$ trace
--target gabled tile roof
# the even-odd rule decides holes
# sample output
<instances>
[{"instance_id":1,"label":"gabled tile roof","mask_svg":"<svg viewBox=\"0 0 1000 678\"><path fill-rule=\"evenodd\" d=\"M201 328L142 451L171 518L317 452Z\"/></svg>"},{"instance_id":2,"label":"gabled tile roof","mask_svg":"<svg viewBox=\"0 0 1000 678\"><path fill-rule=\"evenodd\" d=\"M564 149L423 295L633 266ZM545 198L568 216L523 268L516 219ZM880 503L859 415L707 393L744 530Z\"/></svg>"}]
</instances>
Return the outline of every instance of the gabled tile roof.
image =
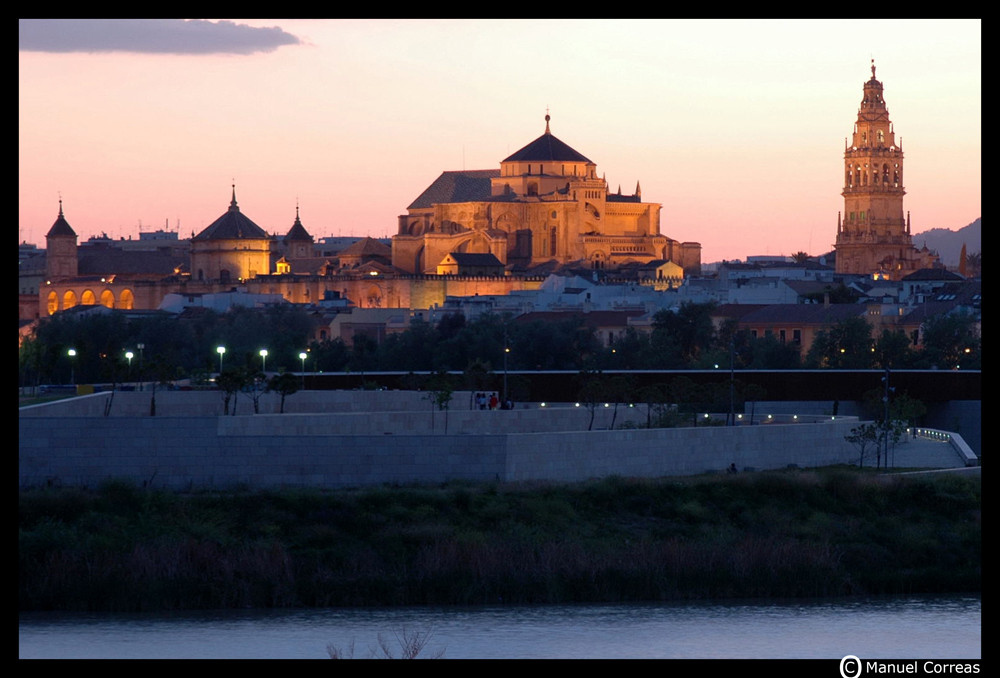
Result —
<instances>
[{"instance_id":1,"label":"gabled tile roof","mask_svg":"<svg viewBox=\"0 0 1000 678\"><path fill-rule=\"evenodd\" d=\"M478 253L452 252L450 255L456 263L462 266L498 266L502 267L503 263L492 253Z\"/></svg>"},{"instance_id":2,"label":"gabled tile roof","mask_svg":"<svg viewBox=\"0 0 1000 678\"><path fill-rule=\"evenodd\" d=\"M960 281L966 279L960 275L944 269L928 269L924 268L916 271L903 277L902 281L910 282L915 281Z\"/></svg>"},{"instance_id":3,"label":"gabled tile roof","mask_svg":"<svg viewBox=\"0 0 1000 678\"><path fill-rule=\"evenodd\" d=\"M339 257L357 257L372 256L391 257L391 248L380 241L369 236L360 239L350 245L339 253Z\"/></svg>"},{"instance_id":4,"label":"gabled tile roof","mask_svg":"<svg viewBox=\"0 0 1000 678\"><path fill-rule=\"evenodd\" d=\"M176 268L189 266L189 254L180 255L171 251L126 251L115 248L104 248L92 250L81 247L78 251L78 269L79 275L135 274L155 276L166 276L173 275Z\"/></svg>"},{"instance_id":5,"label":"gabled tile roof","mask_svg":"<svg viewBox=\"0 0 1000 678\"><path fill-rule=\"evenodd\" d=\"M645 310L596 310L591 312L569 311L533 311L521 314L512 319L515 324L525 324L538 321L549 323L555 323L567 320L580 320L584 326L591 328L613 326L628 326L628 319L645 315Z\"/></svg>"},{"instance_id":6,"label":"gabled tile roof","mask_svg":"<svg viewBox=\"0 0 1000 678\"><path fill-rule=\"evenodd\" d=\"M478 202L492 199L491 178L500 177L500 170L494 170L445 171L409 205L408 209L415 209L428 208L435 204L443 203Z\"/></svg>"},{"instance_id":7,"label":"gabled tile roof","mask_svg":"<svg viewBox=\"0 0 1000 678\"><path fill-rule=\"evenodd\" d=\"M826 291L832 291L833 285L829 282L825 281L786 279L781 281L800 296L812 294L822 293Z\"/></svg>"},{"instance_id":8,"label":"gabled tile roof","mask_svg":"<svg viewBox=\"0 0 1000 678\"><path fill-rule=\"evenodd\" d=\"M855 317L859 317L867 313L866 306L857 304L771 304L763 307L744 315L738 320L742 323L760 323L765 324L777 322L785 322L812 325L834 324L841 321Z\"/></svg>"},{"instance_id":9,"label":"gabled tile roof","mask_svg":"<svg viewBox=\"0 0 1000 678\"><path fill-rule=\"evenodd\" d=\"M710 311L710 316L714 317L735 319L740 320L747 315L767 307L767 304L720 304Z\"/></svg>"}]
</instances>

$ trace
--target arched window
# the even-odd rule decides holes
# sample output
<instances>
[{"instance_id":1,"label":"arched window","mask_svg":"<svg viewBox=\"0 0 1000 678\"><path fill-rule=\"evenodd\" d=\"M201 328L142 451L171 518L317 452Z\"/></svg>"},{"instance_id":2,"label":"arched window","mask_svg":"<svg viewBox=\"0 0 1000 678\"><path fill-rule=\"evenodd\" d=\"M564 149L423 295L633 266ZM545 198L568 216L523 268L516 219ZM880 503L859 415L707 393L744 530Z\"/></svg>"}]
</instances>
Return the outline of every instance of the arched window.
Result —
<instances>
[{"instance_id":1,"label":"arched window","mask_svg":"<svg viewBox=\"0 0 1000 678\"><path fill-rule=\"evenodd\" d=\"M50 316L58 311L58 296L55 291L51 291L47 297L47 310Z\"/></svg>"},{"instance_id":2,"label":"arched window","mask_svg":"<svg viewBox=\"0 0 1000 678\"><path fill-rule=\"evenodd\" d=\"M83 292L81 299L81 305L96 305L96 296L93 291L88 289Z\"/></svg>"},{"instance_id":3,"label":"arched window","mask_svg":"<svg viewBox=\"0 0 1000 678\"><path fill-rule=\"evenodd\" d=\"M63 310L71 308L77 305L77 298L75 293L71 290L67 290L63 296Z\"/></svg>"},{"instance_id":4,"label":"arched window","mask_svg":"<svg viewBox=\"0 0 1000 678\"><path fill-rule=\"evenodd\" d=\"M114 296L111 291L106 289L101 294L100 301L101 305L107 308L114 308Z\"/></svg>"},{"instance_id":5,"label":"arched window","mask_svg":"<svg viewBox=\"0 0 1000 678\"><path fill-rule=\"evenodd\" d=\"M134 295L130 290L126 289L120 293L119 309L132 310L134 307Z\"/></svg>"}]
</instances>

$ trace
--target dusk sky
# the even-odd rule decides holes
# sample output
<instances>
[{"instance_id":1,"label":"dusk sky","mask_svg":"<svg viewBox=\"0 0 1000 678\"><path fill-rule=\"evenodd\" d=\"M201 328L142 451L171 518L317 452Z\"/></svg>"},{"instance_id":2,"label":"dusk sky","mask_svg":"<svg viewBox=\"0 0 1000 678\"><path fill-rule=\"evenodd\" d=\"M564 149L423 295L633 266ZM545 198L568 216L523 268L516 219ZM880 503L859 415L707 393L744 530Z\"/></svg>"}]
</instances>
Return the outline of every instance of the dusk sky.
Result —
<instances>
[{"instance_id":1,"label":"dusk sky","mask_svg":"<svg viewBox=\"0 0 1000 678\"><path fill-rule=\"evenodd\" d=\"M701 242L703 262L805 251L815 255L832 250L843 184L843 154L874 59L896 135L905 155L905 208L916 234L934 228L959 229L981 216L981 20L248 20L21 20L19 32L19 240L43 246L62 199L65 216L82 241L95 234L137 238L139 231L167 229L189 238L226 212L234 182L241 211L271 234L286 234L299 207L303 225L314 236L393 236L399 215L444 170L499 168L500 161L543 133L547 111L553 134L596 163L612 191L631 193L640 182L643 200L662 204L661 233L677 240Z\"/></svg>"}]
</instances>

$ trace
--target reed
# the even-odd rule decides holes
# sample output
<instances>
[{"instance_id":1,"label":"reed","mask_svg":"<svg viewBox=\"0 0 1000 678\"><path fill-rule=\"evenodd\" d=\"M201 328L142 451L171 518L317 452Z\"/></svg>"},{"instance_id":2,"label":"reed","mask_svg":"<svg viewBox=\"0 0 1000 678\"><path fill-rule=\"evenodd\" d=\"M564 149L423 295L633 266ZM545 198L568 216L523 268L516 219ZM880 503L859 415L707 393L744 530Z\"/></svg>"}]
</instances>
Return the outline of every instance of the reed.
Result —
<instances>
[{"instance_id":1,"label":"reed","mask_svg":"<svg viewBox=\"0 0 1000 678\"><path fill-rule=\"evenodd\" d=\"M330 491L304 490L171 493L113 482L93 491L48 488L21 491L19 498L19 606L21 610L136 610L264 607L651 601L743 597L784 597L981 591L981 480L950 475L886 477L851 468L654 480L611 478L570 485L543 484L519 485L452 483L441 486L387 487Z\"/></svg>"}]
</instances>

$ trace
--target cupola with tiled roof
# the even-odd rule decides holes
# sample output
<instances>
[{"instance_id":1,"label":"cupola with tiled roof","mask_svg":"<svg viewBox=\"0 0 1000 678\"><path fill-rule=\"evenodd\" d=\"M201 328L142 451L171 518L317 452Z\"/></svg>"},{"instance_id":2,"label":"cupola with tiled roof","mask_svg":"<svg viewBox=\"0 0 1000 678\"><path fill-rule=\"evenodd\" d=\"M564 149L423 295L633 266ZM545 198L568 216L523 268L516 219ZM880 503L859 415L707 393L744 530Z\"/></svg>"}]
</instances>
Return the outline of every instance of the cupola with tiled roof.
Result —
<instances>
[{"instance_id":1,"label":"cupola with tiled roof","mask_svg":"<svg viewBox=\"0 0 1000 678\"><path fill-rule=\"evenodd\" d=\"M258 240L271 238L266 232L241 212L236 201L234 184L232 191L232 196L229 209L200 233L194 237L192 241L209 240L243 240L247 239Z\"/></svg>"},{"instance_id":2,"label":"cupola with tiled roof","mask_svg":"<svg viewBox=\"0 0 1000 678\"><path fill-rule=\"evenodd\" d=\"M314 240L301 223L298 204L297 204L295 221L290 229L283 239L286 250L286 256L295 259L300 259L312 256Z\"/></svg>"},{"instance_id":3,"label":"cupola with tiled roof","mask_svg":"<svg viewBox=\"0 0 1000 678\"><path fill-rule=\"evenodd\" d=\"M66 220L63 211L62 199L59 199L59 215L46 235L46 274L49 279L76 277L79 269L77 243L77 235Z\"/></svg>"},{"instance_id":4,"label":"cupola with tiled roof","mask_svg":"<svg viewBox=\"0 0 1000 678\"><path fill-rule=\"evenodd\" d=\"M550 129L550 115L546 114L545 119L545 133L504 160L501 163L542 162L593 163L589 159L553 135Z\"/></svg>"},{"instance_id":5,"label":"cupola with tiled roof","mask_svg":"<svg viewBox=\"0 0 1000 678\"><path fill-rule=\"evenodd\" d=\"M284 238L285 242L297 240L307 240L310 242L314 242L313 238L306 230L302 224L300 218L298 204L296 207L296 215L294 223Z\"/></svg>"},{"instance_id":6,"label":"cupola with tiled roof","mask_svg":"<svg viewBox=\"0 0 1000 678\"><path fill-rule=\"evenodd\" d=\"M246 279L269 273L271 269L271 256L274 240L270 235L241 212L237 203L233 185L231 202L228 211L191 239L191 277L196 280L219 280L225 283Z\"/></svg>"},{"instance_id":7,"label":"cupola with tiled roof","mask_svg":"<svg viewBox=\"0 0 1000 678\"><path fill-rule=\"evenodd\" d=\"M596 178L596 164L552 134L550 124L551 116L545 115L545 130L543 134L502 161L499 175L491 178L491 193L494 199L505 197L569 194L571 184L575 183L580 188L579 182L587 182L585 190L600 191L603 195L606 191L603 180Z\"/></svg>"},{"instance_id":8,"label":"cupola with tiled roof","mask_svg":"<svg viewBox=\"0 0 1000 678\"><path fill-rule=\"evenodd\" d=\"M54 237L73 237L74 239L78 236L65 219L63 211L62 201L60 198L59 203L59 210L57 218L50 229L46 236L47 238Z\"/></svg>"}]
</instances>

